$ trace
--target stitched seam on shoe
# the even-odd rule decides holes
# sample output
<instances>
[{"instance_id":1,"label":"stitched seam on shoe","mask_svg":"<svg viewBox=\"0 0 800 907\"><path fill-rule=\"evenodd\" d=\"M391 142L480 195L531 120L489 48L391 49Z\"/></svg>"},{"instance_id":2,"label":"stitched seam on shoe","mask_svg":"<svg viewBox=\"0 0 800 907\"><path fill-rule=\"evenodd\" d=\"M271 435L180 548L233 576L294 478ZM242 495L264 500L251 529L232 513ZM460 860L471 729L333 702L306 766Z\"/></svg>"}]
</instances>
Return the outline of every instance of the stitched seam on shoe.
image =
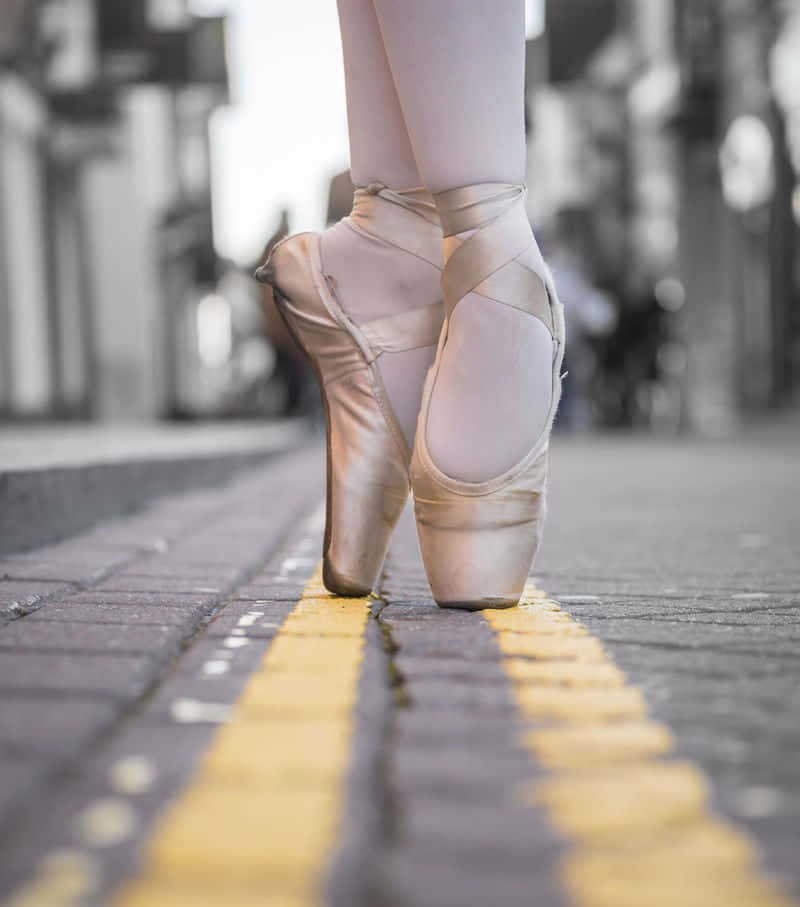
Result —
<instances>
[{"instance_id":1,"label":"stitched seam on shoe","mask_svg":"<svg viewBox=\"0 0 800 907\"><path fill-rule=\"evenodd\" d=\"M411 453L404 436L399 428L395 414L388 399L384 400L385 394L379 374L376 381L375 369L378 367L370 363L367 367L370 381L373 387L375 398L381 411L384 421L400 451L400 452L408 468Z\"/></svg>"},{"instance_id":2,"label":"stitched seam on shoe","mask_svg":"<svg viewBox=\"0 0 800 907\"><path fill-rule=\"evenodd\" d=\"M368 366L362 365L357 365L339 374L337 374L322 382L323 386L327 388L355 374L359 373Z\"/></svg>"}]
</instances>

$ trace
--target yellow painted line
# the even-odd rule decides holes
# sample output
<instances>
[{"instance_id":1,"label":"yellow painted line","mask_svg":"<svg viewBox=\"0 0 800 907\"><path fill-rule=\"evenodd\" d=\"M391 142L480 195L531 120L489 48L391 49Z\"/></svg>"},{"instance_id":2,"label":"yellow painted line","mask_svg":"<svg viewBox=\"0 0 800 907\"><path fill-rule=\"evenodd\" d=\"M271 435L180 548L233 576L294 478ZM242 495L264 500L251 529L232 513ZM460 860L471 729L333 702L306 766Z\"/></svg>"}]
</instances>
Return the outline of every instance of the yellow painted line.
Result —
<instances>
[{"instance_id":1,"label":"yellow painted line","mask_svg":"<svg viewBox=\"0 0 800 907\"><path fill-rule=\"evenodd\" d=\"M146 846L141 874L118 893L113 907L313 907L321 903L320 882L337 842L367 619L370 600L332 597L322 588L319 570L279 629L257 672L250 678L229 719L220 727L193 780L158 822Z\"/></svg>"},{"instance_id":2,"label":"yellow painted line","mask_svg":"<svg viewBox=\"0 0 800 907\"><path fill-rule=\"evenodd\" d=\"M647 706L641 691L628 681L595 637L530 583L518 608L482 612L495 632L518 709L526 727L520 742L548 774L529 789L530 801L545 808L553 825L571 845L560 865L561 882L576 907L788 907L794 904L759 867L756 846L743 831L711 814L707 780L696 765L674 758L671 731L647 717Z\"/></svg>"}]
</instances>

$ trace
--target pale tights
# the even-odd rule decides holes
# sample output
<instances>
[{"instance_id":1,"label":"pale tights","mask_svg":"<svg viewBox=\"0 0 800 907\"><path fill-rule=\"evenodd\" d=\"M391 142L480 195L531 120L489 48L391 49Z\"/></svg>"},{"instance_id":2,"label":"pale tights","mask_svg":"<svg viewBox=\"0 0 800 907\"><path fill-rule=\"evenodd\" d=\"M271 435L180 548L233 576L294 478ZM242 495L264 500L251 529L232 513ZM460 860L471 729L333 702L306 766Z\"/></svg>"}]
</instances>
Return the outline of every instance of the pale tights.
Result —
<instances>
[{"instance_id":1,"label":"pale tights","mask_svg":"<svg viewBox=\"0 0 800 907\"><path fill-rule=\"evenodd\" d=\"M525 163L523 92L524 68L524 0L338 0L345 66L352 179L358 186L380 181L396 191L424 185L433 193L478 182L523 183ZM544 427L551 399L552 340L545 326L533 317L471 293L455 307L431 405L426 437L433 460L446 474L468 481L481 481L504 472L530 449ZM377 247L343 224L325 231L322 248L324 267L335 276L342 305L357 322L439 300L438 270L405 252ZM379 363L388 394L408 440L412 439L422 383L433 358L433 348L380 357ZM534 239L520 261L543 276L544 266ZM445 240L445 259L459 239Z\"/></svg>"}]
</instances>

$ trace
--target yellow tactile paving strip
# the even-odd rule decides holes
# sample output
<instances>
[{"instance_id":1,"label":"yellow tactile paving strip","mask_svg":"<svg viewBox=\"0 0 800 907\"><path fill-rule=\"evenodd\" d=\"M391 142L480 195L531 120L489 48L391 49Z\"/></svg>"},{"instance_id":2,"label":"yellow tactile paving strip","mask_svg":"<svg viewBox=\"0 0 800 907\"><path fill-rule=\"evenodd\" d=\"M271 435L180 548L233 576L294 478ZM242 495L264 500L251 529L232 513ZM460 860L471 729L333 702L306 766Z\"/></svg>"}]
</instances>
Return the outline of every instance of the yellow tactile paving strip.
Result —
<instances>
[{"instance_id":1,"label":"yellow tactile paving strip","mask_svg":"<svg viewBox=\"0 0 800 907\"><path fill-rule=\"evenodd\" d=\"M530 583L518 609L482 612L496 633L518 709L527 727L521 742L550 774L531 788L530 799L545 807L553 824L571 845L560 867L561 881L576 907L787 907L793 904L759 869L756 850L746 834L709 813L707 781L695 766L671 757L673 742L668 728L649 719L643 695L616 667L597 639Z\"/></svg>"},{"instance_id":2,"label":"yellow tactile paving strip","mask_svg":"<svg viewBox=\"0 0 800 907\"><path fill-rule=\"evenodd\" d=\"M141 872L113 901L114 907L309 907L321 903L320 882L336 845L348 765L369 600L332 597L323 589L318 572L306 587L302 598L283 622L258 671L249 680L229 719L218 731L194 779L164 815L149 838Z\"/></svg>"}]
</instances>

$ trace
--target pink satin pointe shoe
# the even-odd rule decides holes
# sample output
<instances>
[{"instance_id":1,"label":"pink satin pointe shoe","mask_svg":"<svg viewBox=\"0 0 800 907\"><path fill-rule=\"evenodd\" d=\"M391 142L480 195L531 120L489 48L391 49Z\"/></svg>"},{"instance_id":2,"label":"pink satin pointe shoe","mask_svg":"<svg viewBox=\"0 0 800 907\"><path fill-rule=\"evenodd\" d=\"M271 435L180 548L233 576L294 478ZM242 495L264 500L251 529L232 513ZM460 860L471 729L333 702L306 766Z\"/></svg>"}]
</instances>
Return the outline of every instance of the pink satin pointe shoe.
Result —
<instances>
[{"instance_id":1,"label":"pink satin pointe shoe","mask_svg":"<svg viewBox=\"0 0 800 907\"><path fill-rule=\"evenodd\" d=\"M357 597L369 594L378 578L393 530L408 499L410 451L388 399L377 364L383 352L399 352L437 344L443 318L443 304L423 304L396 315L357 324L346 314L337 298L334 280L323 270L320 233L300 233L280 242L255 277L270 287L278 311L312 363L321 388L327 423L327 471L326 524L323 545L323 583L331 593ZM422 189L396 193L378 184L356 191L353 211L348 220L349 226L442 268L441 229L432 197Z\"/></svg>"},{"instance_id":2,"label":"pink satin pointe shoe","mask_svg":"<svg viewBox=\"0 0 800 907\"><path fill-rule=\"evenodd\" d=\"M442 278L446 318L435 361L425 385L411 466L411 477L418 534L425 567L435 600L440 606L471 610L512 607L518 603L540 542L545 507L549 438L561 391L561 369L564 347L564 312L549 276L546 282L534 271L515 261L533 242L525 211L523 186L488 183L453 189L435 196L445 237L471 232L446 261ZM468 482L446 475L433 461L426 440L430 403L447 338L449 316L467 293L477 293L501 305L512 306L543 322L552 336L552 396L545 427L531 449L516 464L502 474L483 482Z\"/></svg>"}]
</instances>

